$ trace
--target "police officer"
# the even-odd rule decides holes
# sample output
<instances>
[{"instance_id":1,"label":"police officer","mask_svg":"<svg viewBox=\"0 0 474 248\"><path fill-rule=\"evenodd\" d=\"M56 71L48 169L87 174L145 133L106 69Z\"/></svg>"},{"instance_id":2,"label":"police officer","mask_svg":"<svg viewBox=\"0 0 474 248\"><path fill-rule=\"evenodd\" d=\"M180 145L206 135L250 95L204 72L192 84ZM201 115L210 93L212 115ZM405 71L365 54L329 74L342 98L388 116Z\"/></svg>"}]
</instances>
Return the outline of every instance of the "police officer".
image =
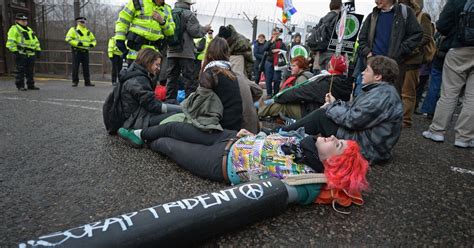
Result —
<instances>
[{"instance_id":1,"label":"police officer","mask_svg":"<svg viewBox=\"0 0 474 248\"><path fill-rule=\"evenodd\" d=\"M122 57L123 53L120 51L116 45L116 42L115 37L111 37L108 42L108 56L111 61L112 65L112 74L111 76L113 85L115 82L116 84L121 68L122 70L122 65L123 61Z\"/></svg>"},{"instance_id":2,"label":"police officer","mask_svg":"<svg viewBox=\"0 0 474 248\"><path fill-rule=\"evenodd\" d=\"M126 57L129 63L136 59L138 50L148 47L161 52L163 56L166 45L165 38L174 34L175 24L172 17L172 8L162 0L129 0L123 10L119 13L119 17L116 23L115 30L115 37L117 46L123 53L127 53Z\"/></svg>"},{"instance_id":3,"label":"police officer","mask_svg":"<svg viewBox=\"0 0 474 248\"><path fill-rule=\"evenodd\" d=\"M87 29L86 24L86 17L79 17L75 19L77 26L70 28L66 35L65 41L69 43L72 48L73 60L72 83L72 87L77 87L79 80L78 71L79 73L79 64L82 64L85 86L96 86L91 83L90 77L89 66L89 49L90 49L96 46L96 40L94 35L91 31Z\"/></svg>"},{"instance_id":4,"label":"police officer","mask_svg":"<svg viewBox=\"0 0 474 248\"><path fill-rule=\"evenodd\" d=\"M204 60L206 51L209 44L212 41L213 37L213 31L212 29L208 31L206 36L202 38L197 38L193 39L196 47L196 55L194 72L194 76L195 80L198 80L199 74L201 67L202 61Z\"/></svg>"},{"instance_id":5,"label":"police officer","mask_svg":"<svg viewBox=\"0 0 474 248\"><path fill-rule=\"evenodd\" d=\"M41 49L39 41L33 30L27 26L28 22L28 17L24 14L15 14L16 23L9 29L6 46L14 55L16 67L16 77L15 84L19 91L26 91L24 81L25 75L27 80L27 88L30 90L39 90L39 88L34 86L34 71L35 57L39 58Z\"/></svg>"}]
</instances>

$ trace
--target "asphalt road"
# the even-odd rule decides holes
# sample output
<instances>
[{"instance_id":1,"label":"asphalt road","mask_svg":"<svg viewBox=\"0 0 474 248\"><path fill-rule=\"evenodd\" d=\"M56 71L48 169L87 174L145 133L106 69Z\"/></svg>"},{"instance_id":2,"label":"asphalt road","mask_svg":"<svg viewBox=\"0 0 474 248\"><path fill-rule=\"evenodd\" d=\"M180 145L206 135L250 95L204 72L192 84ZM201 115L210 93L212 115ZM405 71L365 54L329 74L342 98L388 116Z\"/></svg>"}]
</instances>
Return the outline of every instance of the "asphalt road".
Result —
<instances>
[{"instance_id":1,"label":"asphalt road","mask_svg":"<svg viewBox=\"0 0 474 248\"><path fill-rule=\"evenodd\" d=\"M212 182L192 175L164 157L145 149L137 150L129 147L117 137L107 135L103 126L101 109L103 101L111 89L110 84L98 82L94 88L81 86L72 89L69 81L37 79L40 91L17 92L11 78L0 78L0 210L2 215L0 229L0 247L15 247L20 242L43 235L152 206L170 200L192 196L224 188L224 184ZM329 206L320 205L302 206L290 206L284 214L212 239L201 245L208 246L332 246L339 245L362 246L419 246L423 245L449 247L474 246L474 149L461 149L453 146L454 134L450 132L445 143L436 143L426 140L420 134L431 123L422 117L416 116L413 128L403 130L401 138L394 150L394 160L387 165L371 167L368 177L372 189L364 196L366 203L361 207L350 207L351 214L347 216L337 213Z\"/></svg>"}]
</instances>

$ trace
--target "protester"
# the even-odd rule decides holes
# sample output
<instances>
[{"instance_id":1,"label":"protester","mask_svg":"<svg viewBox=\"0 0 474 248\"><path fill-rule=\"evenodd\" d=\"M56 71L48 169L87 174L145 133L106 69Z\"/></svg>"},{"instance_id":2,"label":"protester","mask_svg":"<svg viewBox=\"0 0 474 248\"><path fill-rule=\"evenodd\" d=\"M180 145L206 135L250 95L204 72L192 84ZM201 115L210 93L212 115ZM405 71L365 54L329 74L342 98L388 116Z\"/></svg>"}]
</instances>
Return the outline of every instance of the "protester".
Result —
<instances>
[{"instance_id":1,"label":"protester","mask_svg":"<svg viewBox=\"0 0 474 248\"><path fill-rule=\"evenodd\" d=\"M402 92L402 98L404 109L404 114L403 127L407 128L411 127L413 122L412 117L415 110L417 93L416 90L419 84L419 70L424 61L425 55L425 48L433 38L434 32L434 28L432 24L430 15L422 11L415 0L400 0L399 3L404 4L411 8L414 11L418 21L422 28L423 32L423 38L415 50L405 59L404 64L405 74L401 94Z\"/></svg>"},{"instance_id":2,"label":"protester","mask_svg":"<svg viewBox=\"0 0 474 248\"><path fill-rule=\"evenodd\" d=\"M136 59L128 69L122 73L120 79L123 83L121 97L122 110L126 120L123 126L124 130L143 128L150 126L158 125L162 120L173 113L181 112L181 107L178 105L165 104L160 101L155 99L155 95L151 83L152 76L159 74L161 58L161 54L157 51L151 48L146 48L139 51ZM119 131L119 135L123 136L127 133ZM167 113L166 116L162 114Z\"/></svg>"},{"instance_id":3,"label":"protester","mask_svg":"<svg viewBox=\"0 0 474 248\"><path fill-rule=\"evenodd\" d=\"M327 67L331 56L332 56L333 52L327 50L333 32L341 10L342 4L342 0L331 0L329 6L330 11L323 17L313 29L313 31L307 39L306 43L309 47L314 55L313 58L313 73L318 74Z\"/></svg>"},{"instance_id":4,"label":"protester","mask_svg":"<svg viewBox=\"0 0 474 248\"><path fill-rule=\"evenodd\" d=\"M39 88L35 86L34 77L34 71L35 59L40 56L41 49L39 41L33 30L28 25L28 17L24 14L19 13L15 15L15 24L9 29L6 46L14 55L16 70L15 85L19 91L34 90L39 90ZM26 78L27 90L25 87L25 76Z\"/></svg>"},{"instance_id":5,"label":"protester","mask_svg":"<svg viewBox=\"0 0 474 248\"><path fill-rule=\"evenodd\" d=\"M344 74L347 69L347 65L343 56L335 57L333 55L328 65L329 74L322 74L312 81L308 81L306 77L299 76L299 81L307 81L302 84L298 84L298 80L296 80L296 85L283 90L275 96L274 103L259 109L259 116L277 116L281 113L290 118L299 119L303 117L322 106L325 102L325 97L328 92L332 83L331 92L336 99L340 99L344 101L349 101L352 90L352 85L347 82L347 78ZM301 57L297 57L294 60Z\"/></svg>"},{"instance_id":6,"label":"protester","mask_svg":"<svg viewBox=\"0 0 474 248\"><path fill-rule=\"evenodd\" d=\"M112 70L111 74L112 84L116 83L123 65L123 54L118 48L116 45L116 38L112 36L109 40L108 45L108 56L111 62L112 66Z\"/></svg>"},{"instance_id":7,"label":"protester","mask_svg":"<svg viewBox=\"0 0 474 248\"><path fill-rule=\"evenodd\" d=\"M194 51L195 47L193 38L201 38L205 36L205 34L211 30L211 25L202 26L200 25L195 13L191 10L191 6L195 2L188 0L180 0L175 3L175 9L181 9L180 20L181 23L185 24L184 28L182 31L182 41L180 45L170 46L168 50L168 59L167 72L168 76L167 81L167 102L173 103L177 103L178 79L181 75L183 77L186 97L188 97L191 93L195 91L198 85L197 81L193 79L194 73L194 62L195 56Z\"/></svg>"},{"instance_id":8,"label":"protester","mask_svg":"<svg viewBox=\"0 0 474 248\"><path fill-rule=\"evenodd\" d=\"M359 34L359 51L361 58L366 58L377 55L381 55L389 57L395 60L399 66L399 76L394 85L400 95L404 78L404 61L418 46L423 36L423 32L421 27L416 18L414 11L405 5L396 3L396 0L376 0L376 6L371 13L366 17Z\"/></svg>"},{"instance_id":9,"label":"protester","mask_svg":"<svg viewBox=\"0 0 474 248\"><path fill-rule=\"evenodd\" d=\"M227 26L221 26L219 30L218 37L224 38L227 42L229 46L230 50L230 56L238 56L240 55L244 57L244 63L243 67L245 68L245 75L250 79L252 75L253 65L254 63L252 55L252 46L250 40L241 34L236 31L232 24Z\"/></svg>"},{"instance_id":10,"label":"protester","mask_svg":"<svg viewBox=\"0 0 474 248\"><path fill-rule=\"evenodd\" d=\"M86 17L79 17L75 19L77 26L70 28L66 35L65 41L71 45L72 51L73 60L72 71L72 87L77 87L79 82L79 65L82 64L82 69L84 80L85 86L96 86L91 83L89 67L89 50L96 46L96 40L94 35L86 26Z\"/></svg>"},{"instance_id":11,"label":"protester","mask_svg":"<svg viewBox=\"0 0 474 248\"><path fill-rule=\"evenodd\" d=\"M257 85L258 83L259 85L261 72L263 71L262 60L264 60L264 55L265 53L264 48L266 41L265 36L264 34L260 34L259 33L258 38L255 42L254 40L253 49L253 54L255 58L254 67L254 80Z\"/></svg>"},{"instance_id":12,"label":"protester","mask_svg":"<svg viewBox=\"0 0 474 248\"><path fill-rule=\"evenodd\" d=\"M266 53L266 59L264 69L267 95L267 99L271 98L274 95L279 92L279 88L281 79L282 71L278 67L282 65L280 65L281 57L285 57L280 53L287 50L286 46L280 36L283 31L281 28L275 27L272 31L272 36L270 40L265 43L264 50Z\"/></svg>"},{"instance_id":13,"label":"protester","mask_svg":"<svg viewBox=\"0 0 474 248\"><path fill-rule=\"evenodd\" d=\"M455 110L462 89L465 88L465 94L461 111L454 127L455 133L455 139L454 146L462 148L474 148L474 62L473 58L474 50L474 39L468 40L463 40L461 34L465 32L464 28L460 20L460 14L465 8L466 0L449 0L444 7L436 24L436 28L441 34L446 36L446 44L450 48L446 56L443 67L441 95L438 101L432 122L428 130L421 133L425 138L440 142L444 141L446 132ZM472 3L471 8L467 11L472 11Z\"/></svg>"},{"instance_id":14,"label":"protester","mask_svg":"<svg viewBox=\"0 0 474 248\"><path fill-rule=\"evenodd\" d=\"M430 79L426 96L424 99L421 110L422 113L426 113L428 119L432 119L435 111L436 105L440 95L440 91L442 80L442 75L444 60L449 48L447 44L445 37L438 32L435 35L435 37L437 50L433 59L431 67L430 75Z\"/></svg>"},{"instance_id":15,"label":"protester","mask_svg":"<svg viewBox=\"0 0 474 248\"><path fill-rule=\"evenodd\" d=\"M362 201L360 192L368 187L366 176L368 169L368 163L361 154L359 145L354 141L337 139L333 136L327 138L308 136L296 133L266 135L262 132L255 136L246 130L235 131L231 130L224 130L220 132L203 132L191 124L174 122L141 130L134 132L136 140L147 142L152 150L165 155L175 161L178 165L196 175L215 181L224 182L233 185L249 181L273 177L283 179L291 175L295 175L324 172L328 180L327 186L320 193L319 189L314 191L311 197L300 202L301 204L318 203L333 203L334 195L329 201L323 199L332 194L331 190L340 190L348 194L344 198L352 202L354 197Z\"/></svg>"},{"instance_id":16,"label":"protester","mask_svg":"<svg viewBox=\"0 0 474 248\"><path fill-rule=\"evenodd\" d=\"M398 75L398 66L394 60L383 56L375 56L368 59L366 69L363 73L363 92L356 97L353 102L348 102L337 100L329 93L326 98L326 103L319 109L314 111L293 124L280 129L286 131L295 130L301 127L305 127L305 132L311 135L321 134L324 138L333 135L339 138L354 140L361 145L362 153L371 164L387 161L391 158L391 150L397 142L400 136L403 116L403 109L400 97L393 85Z\"/></svg>"}]
</instances>

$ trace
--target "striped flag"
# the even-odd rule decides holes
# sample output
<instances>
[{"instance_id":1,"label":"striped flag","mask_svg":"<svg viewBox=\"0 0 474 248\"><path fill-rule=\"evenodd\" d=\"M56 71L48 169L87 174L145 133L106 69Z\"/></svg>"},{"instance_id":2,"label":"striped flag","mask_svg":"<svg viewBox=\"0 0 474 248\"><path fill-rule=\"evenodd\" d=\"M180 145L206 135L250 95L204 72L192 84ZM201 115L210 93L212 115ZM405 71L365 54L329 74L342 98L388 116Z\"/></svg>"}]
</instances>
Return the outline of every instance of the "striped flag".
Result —
<instances>
[{"instance_id":1,"label":"striped flag","mask_svg":"<svg viewBox=\"0 0 474 248\"><path fill-rule=\"evenodd\" d=\"M293 6L292 1L293 0L277 0L276 6L282 9L282 22L285 23L291 18L291 16L297 12L296 8Z\"/></svg>"}]
</instances>

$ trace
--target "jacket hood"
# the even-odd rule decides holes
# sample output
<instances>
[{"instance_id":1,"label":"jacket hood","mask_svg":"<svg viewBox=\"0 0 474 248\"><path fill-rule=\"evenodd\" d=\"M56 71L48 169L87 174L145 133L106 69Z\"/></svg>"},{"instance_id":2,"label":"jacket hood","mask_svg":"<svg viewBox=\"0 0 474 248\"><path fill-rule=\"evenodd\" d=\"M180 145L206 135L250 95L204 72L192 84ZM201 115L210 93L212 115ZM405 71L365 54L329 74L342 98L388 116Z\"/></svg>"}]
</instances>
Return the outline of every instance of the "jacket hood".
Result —
<instances>
[{"instance_id":1,"label":"jacket hood","mask_svg":"<svg viewBox=\"0 0 474 248\"><path fill-rule=\"evenodd\" d=\"M176 2L175 4L175 8L179 8L186 9L190 10L190 5L186 3L180 2Z\"/></svg>"},{"instance_id":2,"label":"jacket hood","mask_svg":"<svg viewBox=\"0 0 474 248\"><path fill-rule=\"evenodd\" d=\"M121 71L119 77L121 82L122 81L123 82L131 78L138 76L142 76L147 77L150 81L150 77L148 72L144 67L133 62L131 66L125 70L123 70Z\"/></svg>"}]
</instances>

